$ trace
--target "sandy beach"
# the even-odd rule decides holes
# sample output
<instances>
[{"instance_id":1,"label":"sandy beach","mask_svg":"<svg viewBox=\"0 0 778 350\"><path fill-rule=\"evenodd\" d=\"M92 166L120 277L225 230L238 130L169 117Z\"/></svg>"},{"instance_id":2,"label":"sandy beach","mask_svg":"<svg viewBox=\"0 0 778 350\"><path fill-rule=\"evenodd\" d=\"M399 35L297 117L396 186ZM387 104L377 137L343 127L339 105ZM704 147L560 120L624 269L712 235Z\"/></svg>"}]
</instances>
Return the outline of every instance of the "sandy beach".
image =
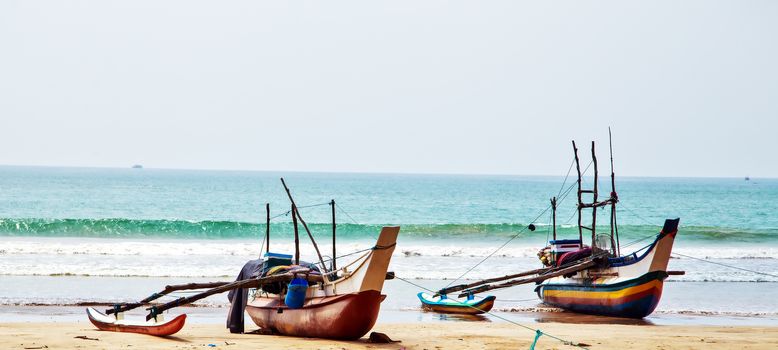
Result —
<instances>
[{"instance_id":1,"label":"sandy beach","mask_svg":"<svg viewBox=\"0 0 778 350\"><path fill-rule=\"evenodd\" d=\"M234 349L528 349L535 335L532 331L510 324L476 324L463 322L440 324L378 324L372 331L385 333L393 339L402 342L390 344L375 344L367 342L365 337L359 341L338 341L249 334L231 334L220 325L188 325L180 332L174 336L162 338L136 334L98 331L88 322L68 322L64 323L0 323L0 347L14 349L197 349L210 347ZM591 349L770 349L778 348L778 327L670 326L591 325L550 323L540 325L542 331ZM568 349L576 348L543 335L539 340L537 349Z\"/></svg>"}]
</instances>

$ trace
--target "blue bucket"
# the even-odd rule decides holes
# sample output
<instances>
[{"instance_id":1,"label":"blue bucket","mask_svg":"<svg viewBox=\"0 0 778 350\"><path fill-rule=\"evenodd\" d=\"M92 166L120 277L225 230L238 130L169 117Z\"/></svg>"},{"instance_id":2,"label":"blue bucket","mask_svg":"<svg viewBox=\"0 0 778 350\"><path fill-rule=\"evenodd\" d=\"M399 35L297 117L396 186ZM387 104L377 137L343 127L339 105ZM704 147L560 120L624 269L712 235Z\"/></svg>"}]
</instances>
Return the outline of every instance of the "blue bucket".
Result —
<instances>
[{"instance_id":1,"label":"blue bucket","mask_svg":"<svg viewBox=\"0 0 778 350\"><path fill-rule=\"evenodd\" d=\"M303 278L294 278L288 285L285 299L285 303L289 308L294 309L300 308L303 306L308 286L307 280Z\"/></svg>"}]
</instances>

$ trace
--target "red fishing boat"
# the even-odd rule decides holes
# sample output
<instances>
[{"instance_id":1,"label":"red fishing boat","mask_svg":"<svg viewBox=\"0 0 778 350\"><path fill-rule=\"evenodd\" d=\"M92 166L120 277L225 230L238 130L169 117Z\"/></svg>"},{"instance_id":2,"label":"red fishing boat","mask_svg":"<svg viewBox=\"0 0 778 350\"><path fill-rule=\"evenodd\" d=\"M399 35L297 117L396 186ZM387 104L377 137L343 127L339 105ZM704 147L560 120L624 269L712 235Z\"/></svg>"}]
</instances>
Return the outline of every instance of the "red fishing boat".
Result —
<instances>
[{"instance_id":1,"label":"red fishing boat","mask_svg":"<svg viewBox=\"0 0 778 350\"><path fill-rule=\"evenodd\" d=\"M159 320L164 311L192 303L212 295L229 291L231 306L228 314L227 325L231 333L243 333L245 312L263 330L271 333L294 336L339 339L358 339L367 333L376 322L381 302L386 298L382 293L384 281L393 278L393 273L387 272L399 232L400 227L383 227L373 247L347 254L351 255L362 254L350 263L336 268L337 257L335 246L335 202L323 203L332 206L332 256L326 265L312 234L300 213L285 182L281 180L292 204L291 210L281 216L291 213L293 223L295 248L294 256L270 253L270 211L267 203L267 222L264 248L268 248L264 258L247 261L235 282L211 282L170 285L138 302L117 304L103 314L91 308L87 310L90 321L101 330L163 335L173 334L183 327L185 314L165 323L148 320ZM306 263L300 260L298 221L303 225L319 258L318 264ZM122 320L122 312L145 306L149 311L145 323L131 323ZM153 302L176 291L204 289L208 290L160 304Z\"/></svg>"},{"instance_id":2,"label":"red fishing boat","mask_svg":"<svg viewBox=\"0 0 778 350\"><path fill-rule=\"evenodd\" d=\"M285 304L285 299L283 295L268 293L259 288L250 290L246 307L246 311L257 326L283 335L337 339L358 339L367 333L375 324L380 308L380 303L386 298L382 293L383 285L399 231L399 227L383 227L375 246L351 263L323 276L323 282L309 286L305 292L305 301L300 308L292 308Z\"/></svg>"}]
</instances>

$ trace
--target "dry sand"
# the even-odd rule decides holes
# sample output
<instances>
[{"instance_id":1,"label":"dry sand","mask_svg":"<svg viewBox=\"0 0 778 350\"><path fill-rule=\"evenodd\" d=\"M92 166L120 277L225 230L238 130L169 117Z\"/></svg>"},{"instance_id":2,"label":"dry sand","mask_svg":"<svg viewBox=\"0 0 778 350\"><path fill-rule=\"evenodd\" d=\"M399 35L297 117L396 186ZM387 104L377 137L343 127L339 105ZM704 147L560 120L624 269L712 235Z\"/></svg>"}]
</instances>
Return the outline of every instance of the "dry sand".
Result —
<instances>
[{"instance_id":1,"label":"dry sand","mask_svg":"<svg viewBox=\"0 0 778 350\"><path fill-rule=\"evenodd\" d=\"M372 331L382 332L401 342L392 344L372 344L365 341L338 341L249 334L230 334L223 326L198 324L188 325L175 336L164 338L128 333L102 332L85 322L59 323L0 323L0 348L5 349L210 349L436 349L528 349L534 336L532 331L506 323L483 323L461 322L426 324L378 324ZM659 326L609 325L592 325L553 323L536 325L545 332L593 349L778 349L778 327ZM537 349L571 349L575 348L543 335L539 341ZM77 336L84 336L91 339L81 339Z\"/></svg>"}]
</instances>

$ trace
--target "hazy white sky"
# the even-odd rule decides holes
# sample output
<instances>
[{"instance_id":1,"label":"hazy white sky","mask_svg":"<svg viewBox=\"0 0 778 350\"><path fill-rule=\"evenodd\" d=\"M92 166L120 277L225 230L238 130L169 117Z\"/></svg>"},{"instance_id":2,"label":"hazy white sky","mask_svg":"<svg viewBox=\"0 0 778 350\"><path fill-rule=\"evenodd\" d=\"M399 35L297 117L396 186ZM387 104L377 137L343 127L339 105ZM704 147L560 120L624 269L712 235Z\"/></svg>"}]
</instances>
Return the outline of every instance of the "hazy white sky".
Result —
<instances>
[{"instance_id":1,"label":"hazy white sky","mask_svg":"<svg viewBox=\"0 0 778 350\"><path fill-rule=\"evenodd\" d=\"M1 1L0 9L0 164L128 167L136 162L148 167L226 169L439 173L545 174L564 175L570 160L570 139L600 141L600 159L607 158L607 126L613 126L618 174L646 176L778 176L778 1L271 1Z\"/></svg>"}]
</instances>

